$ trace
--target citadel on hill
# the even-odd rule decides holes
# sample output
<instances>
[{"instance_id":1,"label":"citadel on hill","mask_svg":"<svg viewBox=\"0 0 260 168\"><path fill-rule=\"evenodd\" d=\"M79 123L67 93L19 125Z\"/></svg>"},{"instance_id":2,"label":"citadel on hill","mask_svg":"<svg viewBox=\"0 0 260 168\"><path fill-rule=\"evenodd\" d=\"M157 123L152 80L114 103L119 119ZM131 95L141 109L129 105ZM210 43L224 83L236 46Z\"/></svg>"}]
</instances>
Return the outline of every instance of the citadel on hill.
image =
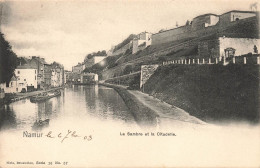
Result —
<instances>
[{"instance_id":1,"label":"citadel on hill","mask_svg":"<svg viewBox=\"0 0 260 168\"><path fill-rule=\"evenodd\" d=\"M114 46L104 54L94 54L94 56L90 58L86 56L85 60L72 68L72 75L70 75L72 81L80 82L82 78L79 74L87 74L87 72L96 73L104 80L110 79L116 77L139 71L141 70L141 65L150 64L160 64L164 61L170 61L173 63L192 64L205 64L203 63L215 64L221 62L231 59L236 63L241 62L239 56L250 54L253 55L258 54L259 44L259 13L252 11L243 11L234 10L218 15L210 13L201 15L194 18L190 21L187 21L185 25L167 30L162 30L156 33L144 32L137 35L132 34L118 45ZM255 65L259 63L258 58L254 58ZM238 60L233 59L233 57L236 57ZM245 59L243 63L247 63Z\"/></svg>"},{"instance_id":2,"label":"citadel on hill","mask_svg":"<svg viewBox=\"0 0 260 168\"><path fill-rule=\"evenodd\" d=\"M191 22L187 22L185 25L175 28L168 30L161 31L153 34L148 32L142 32L135 38L127 44L119 49L114 50L114 46L109 52L108 56L120 54L126 52L127 49L131 49L133 54L145 48L150 45L158 45L171 42L178 41L185 41L200 37L209 36L215 34L219 37L223 37L223 36L231 38L258 38L259 36L259 32L256 32L257 26L259 24L248 25L252 31L248 32L240 31L232 31L232 28L235 28L235 26L239 26L243 24L251 23L257 20L257 13L250 11L240 11L234 10L228 12L221 15L212 14L212 13L201 15L194 18ZM244 40L246 44L246 39Z\"/></svg>"}]
</instances>

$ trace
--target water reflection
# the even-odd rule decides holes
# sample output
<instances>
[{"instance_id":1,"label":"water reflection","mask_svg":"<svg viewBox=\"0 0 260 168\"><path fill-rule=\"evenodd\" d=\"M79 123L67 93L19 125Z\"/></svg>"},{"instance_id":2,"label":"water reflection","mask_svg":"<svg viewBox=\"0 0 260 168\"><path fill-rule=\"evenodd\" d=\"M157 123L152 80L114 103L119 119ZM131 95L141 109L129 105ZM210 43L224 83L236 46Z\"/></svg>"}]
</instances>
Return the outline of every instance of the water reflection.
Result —
<instances>
[{"instance_id":1,"label":"water reflection","mask_svg":"<svg viewBox=\"0 0 260 168\"><path fill-rule=\"evenodd\" d=\"M94 85L89 86L73 86L69 88L66 88L61 92L61 96L50 99L44 102L36 103L31 103L29 99L26 99L21 101L15 102L9 105L6 105L0 109L0 130L7 129L21 129L28 128L32 126L36 120L40 120L50 119L53 126L56 122L62 121L62 118L68 118L73 121L78 117L84 118L89 121L92 118L96 118L102 120L119 120L123 122L130 123L134 123L134 119L127 107L125 105L121 97L113 89L102 86Z\"/></svg>"}]
</instances>

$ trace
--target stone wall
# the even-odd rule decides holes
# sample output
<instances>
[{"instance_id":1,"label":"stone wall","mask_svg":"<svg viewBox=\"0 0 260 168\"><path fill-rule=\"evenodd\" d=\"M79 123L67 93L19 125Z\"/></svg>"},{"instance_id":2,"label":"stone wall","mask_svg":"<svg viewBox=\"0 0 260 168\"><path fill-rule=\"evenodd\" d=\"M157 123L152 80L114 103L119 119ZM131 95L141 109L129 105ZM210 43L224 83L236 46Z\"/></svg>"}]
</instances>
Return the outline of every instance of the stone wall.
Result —
<instances>
[{"instance_id":1,"label":"stone wall","mask_svg":"<svg viewBox=\"0 0 260 168\"><path fill-rule=\"evenodd\" d=\"M173 29L158 33L152 35L152 44L150 45L156 45L173 41L176 41L182 39L189 38L190 36L189 31L190 33L191 27L192 26L184 26L177 28Z\"/></svg>"},{"instance_id":2,"label":"stone wall","mask_svg":"<svg viewBox=\"0 0 260 168\"><path fill-rule=\"evenodd\" d=\"M242 13L230 12L232 13L227 13L220 16L220 17L212 15L205 16L201 16L194 19L191 25L184 26L176 28L153 34L152 37L152 45L157 45L165 43L188 39L205 36L213 34L218 34L222 35L227 34L232 37L238 37L242 36L247 37L256 36L253 34L256 34L254 29L260 29L255 27L258 21L256 18L256 13ZM230 31L227 33L224 31L234 27L238 30ZM219 24L217 23L219 19ZM236 26L241 26L237 28Z\"/></svg>"},{"instance_id":3,"label":"stone wall","mask_svg":"<svg viewBox=\"0 0 260 168\"><path fill-rule=\"evenodd\" d=\"M237 51L235 51L235 56L238 56L250 53L253 53L254 55L254 46L256 46L259 51L260 47L260 39L256 39L242 38L224 38L222 37L218 39L219 41L219 55L220 57L225 56L225 54L224 50L227 48L233 48Z\"/></svg>"},{"instance_id":4,"label":"stone wall","mask_svg":"<svg viewBox=\"0 0 260 168\"><path fill-rule=\"evenodd\" d=\"M146 83L149 78L153 75L155 71L159 66L160 65L157 64L153 65L142 65L141 67L141 71L140 84L140 88Z\"/></svg>"}]
</instances>

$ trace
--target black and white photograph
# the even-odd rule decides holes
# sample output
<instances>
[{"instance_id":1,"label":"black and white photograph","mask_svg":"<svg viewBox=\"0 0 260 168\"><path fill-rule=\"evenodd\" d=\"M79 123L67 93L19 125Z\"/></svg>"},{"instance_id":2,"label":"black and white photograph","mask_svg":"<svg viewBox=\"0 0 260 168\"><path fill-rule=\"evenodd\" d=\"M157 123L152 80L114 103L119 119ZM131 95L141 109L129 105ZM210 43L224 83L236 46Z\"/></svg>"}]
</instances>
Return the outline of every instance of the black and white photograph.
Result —
<instances>
[{"instance_id":1,"label":"black and white photograph","mask_svg":"<svg viewBox=\"0 0 260 168\"><path fill-rule=\"evenodd\" d=\"M255 0L11 0L0 0L0 168L49 168L56 167L63 168L96 167L215 167L260 167L260 59L259 2Z\"/></svg>"}]
</instances>

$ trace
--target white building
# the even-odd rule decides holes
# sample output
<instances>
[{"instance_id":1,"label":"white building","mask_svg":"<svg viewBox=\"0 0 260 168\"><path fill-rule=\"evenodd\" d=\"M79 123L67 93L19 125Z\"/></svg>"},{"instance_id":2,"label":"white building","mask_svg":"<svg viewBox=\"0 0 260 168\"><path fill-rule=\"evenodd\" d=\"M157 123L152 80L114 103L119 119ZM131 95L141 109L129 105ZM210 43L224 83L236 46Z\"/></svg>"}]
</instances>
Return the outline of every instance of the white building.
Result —
<instances>
[{"instance_id":1,"label":"white building","mask_svg":"<svg viewBox=\"0 0 260 168\"><path fill-rule=\"evenodd\" d=\"M5 93L14 93L18 92L18 86L17 77L14 75L11 79L9 83L10 84L2 83L0 85L1 91Z\"/></svg>"},{"instance_id":2,"label":"white building","mask_svg":"<svg viewBox=\"0 0 260 168\"><path fill-rule=\"evenodd\" d=\"M222 57L227 57L227 53L225 53L225 51L227 48L231 48L235 49L234 57L235 56L239 56L250 53L255 54L254 51L254 47L256 47L259 51L260 47L260 39L244 38L233 38L219 37L219 56Z\"/></svg>"},{"instance_id":3,"label":"white building","mask_svg":"<svg viewBox=\"0 0 260 168\"><path fill-rule=\"evenodd\" d=\"M151 36L152 38L152 34L147 32L143 32L139 34L138 37L138 38L133 39L132 46L133 46L132 49L132 54L135 54L137 51L145 49L147 46L151 45L152 40Z\"/></svg>"},{"instance_id":4,"label":"white building","mask_svg":"<svg viewBox=\"0 0 260 168\"><path fill-rule=\"evenodd\" d=\"M23 88L27 91L28 89L33 87L35 90L37 87L37 69L35 69L25 65L26 66L18 66L15 70L15 75L17 78L18 92L21 92Z\"/></svg>"},{"instance_id":5,"label":"white building","mask_svg":"<svg viewBox=\"0 0 260 168\"><path fill-rule=\"evenodd\" d=\"M10 84L3 83L0 85L1 89L3 89L5 93L12 93L21 92L22 90L27 91L31 91L35 89L37 89L37 69L31 67L26 65L22 66L19 66L15 69L14 74L9 83Z\"/></svg>"}]
</instances>

